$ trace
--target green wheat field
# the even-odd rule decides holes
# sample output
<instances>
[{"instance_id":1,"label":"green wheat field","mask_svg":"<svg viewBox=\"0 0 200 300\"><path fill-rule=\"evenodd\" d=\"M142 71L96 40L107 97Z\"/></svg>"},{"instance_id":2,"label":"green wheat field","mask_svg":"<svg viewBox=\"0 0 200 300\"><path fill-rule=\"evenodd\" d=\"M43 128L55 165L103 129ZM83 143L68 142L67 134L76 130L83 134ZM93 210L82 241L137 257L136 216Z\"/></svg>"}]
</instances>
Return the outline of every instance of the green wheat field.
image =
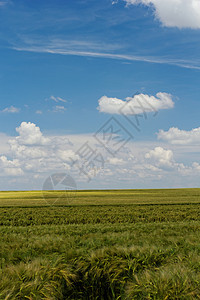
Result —
<instances>
[{"instance_id":1,"label":"green wheat field","mask_svg":"<svg viewBox=\"0 0 200 300\"><path fill-rule=\"evenodd\" d=\"M0 192L0 300L29 299L29 300L96 299L200 299L200 189L164 189L162 190L128 190L82 191L72 192L65 194L61 191L47 192L43 195L41 191L29 192Z\"/></svg>"}]
</instances>

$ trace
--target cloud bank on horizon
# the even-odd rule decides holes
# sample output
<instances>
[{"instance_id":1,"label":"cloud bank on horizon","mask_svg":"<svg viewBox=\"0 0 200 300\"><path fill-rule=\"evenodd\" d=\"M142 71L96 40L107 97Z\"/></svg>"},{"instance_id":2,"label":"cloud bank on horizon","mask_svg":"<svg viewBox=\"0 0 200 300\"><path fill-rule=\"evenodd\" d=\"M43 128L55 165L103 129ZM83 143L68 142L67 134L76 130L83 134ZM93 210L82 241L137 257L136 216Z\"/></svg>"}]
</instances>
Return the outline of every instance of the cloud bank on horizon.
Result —
<instances>
[{"instance_id":1,"label":"cloud bank on horizon","mask_svg":"<svg viewBox=\"0 0 200 300\"><path fill-rule=\"evenodd\" d=\"M88 178L76 171L71 163L74 160L80 161L80 157L76 152L80 145L87 139L92 147L97 146L95 141L91 135L85 136L78 135L58 136L45 136L36 124L29 122L22 122L20 126L16 128L17 136L8 139L9 149L0 156L1 178L8 178L17 177L17 182L23 182L37 179L40 181L51 172L58 170L68 170L76 179L78 183L83 182ZM109 156L104 147L98 145L99 150L106 158L106 163L104 168L93 178L94 182L103 184L104 189L106 187L106 183L113 182L122 178L126 175L127 182L134 180L137 182L145 178L146 182L158 181L162 179L168 182L173 179L175 183L177 178L183 178L186 176L192 180L200 175L200 166L198 161L193 160L189 165L177 160L173 150L162 144L153 147L155 142L143 144L136 142L130 142L115 157ZM193 131L187 133L193 138ZM30 188L28 184L26 188Z\"/></svg>"}]
</instances>

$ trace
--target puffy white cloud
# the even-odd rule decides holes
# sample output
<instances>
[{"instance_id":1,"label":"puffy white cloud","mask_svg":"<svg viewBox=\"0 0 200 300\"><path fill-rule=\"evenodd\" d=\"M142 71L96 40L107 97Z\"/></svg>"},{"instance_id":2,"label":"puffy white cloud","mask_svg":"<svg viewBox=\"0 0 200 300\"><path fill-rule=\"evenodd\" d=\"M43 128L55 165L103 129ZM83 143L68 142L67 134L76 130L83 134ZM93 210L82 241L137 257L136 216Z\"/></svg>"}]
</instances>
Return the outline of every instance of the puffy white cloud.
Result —
<instances>
[{"instance_id":1,"label":"puffy white cloud","mask_svg":"<svg viewBox=\"0 0 200 300\"><path fill-rule=\"evenodd\" d=\"M3 167L19 167L19 160L17 159L12 160L8 160L6 156L0 156L0 162Z\"/></svg>"},{"instance_id":2,"label":"puffy white cloud","mask_svg":"<svg viewBox=\"0 0 200 300\"><path fill-rule=\"evenodd\" d=\"M182 145L191 144L199 144L200 142L200 126L199 128L195 128L190 131L181 130L175 127L173 127L168 130L169 131L159 130L159 131L157 135L159 140L160 139L161 139L168 142L172 144Z\"/></svg>"},{"instance_id":3,"label":"puffy white cloud","mask_svg":"<svg viewBox=\"0 0 200 300\"><path fill-rule=\"evenodd\" d=\"M195 29L200 28L200 0L124 0L128 5L133 4L131 5L136 5L141 4L149 6L153 5L155 12L155 16L161 21L164 26L170 27L187 28L191 28Z\"/></svg>"},{"instance_id":4,"label":"puffy white cloud","mask_svg":"<svg viewBox=\"0 0 200 300\"><path fill-rule=\"evenodd\" d=\"M166 150L161 147L155 147L154 149L145 154L145 158L149 161L150 161L150 164L148 165L144 163L141 168L146 168L147 175L148 174L148 170L151 170L154 175L156 174L158 175L158 179L160 175L161 177L159 178L164 178L164 173L168 176L173 178L175 182L184 178L181 176L189 176L195 180L199 178L200 170L200 165L198 162L194 162L190 165L186 165L183 163L176 162L172 150ZM187 186L187 182L185 180L185 186Z\"/></svg>"},{"instance_id":5,"label":"puffy white cloud","mask_svg":"<svg viewBox=\"0 0 200 300\"><path fill-rule=\"evenodd\" d=\"M16 157L21 158L39 158L48 156L47 149L43 149L40 147L32 146L32 147L24 145L20 145L17 140L17 139L13 140L10 140L9 142L11 151L15 154Z\"/></svg>"},{"instance_id":6,"label":"puffy white cloud","mask_svg":"<svg viewBox=\"0 0 200 300\"><path fill-rule=\"evenodd\" d=\"M174 166L174 162L173 153L171 150L166 150L161 147L155 147L155 149L150 151L151 152L146 153L145 157L146 159L150 159L156 166L160 167L164 167L171 168Z\"/></svg>"},{"instance_id":7,"label":"puffy white cloud","mask_svg":"<svg viewBox=\"0 0 200 300\"><path fill-rule=\"evenodd\" d=\"M156 112L159 110L165 109L169 109L174 107L174 103L170 94L166 93L161 93L161 92L156 94L156 97L143 94L139 94L135 95L132 97L127 97L125 101L117 98L110 98L106 96L101 97L98 102L99 102L99 106L96 108L101 112L112 114L134 115L151 112Z\"/></svg>"},{"instance_id":8,"label":"puffy white cloud","mask_svg":"<svg viewBox=\"0 0 200 300\"><path fill-rule=\"evenodd\" d=\"M4 171L6 175L12 176L23 175L24 173L22 169L20 167L20 163L18 159L8 160L6 156L0 156L0 166Z\"/></svg>"},{"instance_id":9,"label":"puffy white cloud","mask_svg":"<svg viewBox=\"0 0 200 300\"><path fill-rule=\"evenodd\" d=\"M81 186L81 188L109 188L114 187L118 188L149 187L174 187L182 181L182 186L194 186L194 180L197 182L200 174L200 163L197 155L195 159L190 157L189 161L186 156L187 165L185 162L184 153L180 151L183 147L172 146L173 151L165 148L165 146L159 147L159 142L130 142L113 157L109 155L106 149L94 139L93 134L89 135L48 136L44 136L40 130L34 123L25 123L18 128L19 136L10 139L10 150L5 148L4 155L0 155L1 185L4 188L12 188L8 185L9 177L15 177L14 179L21 183L20 188L24 188L24 182L27 182L26 188L30 189L35 182L38 188L42 188L42 184L46 177L54 173L61 172L69 172ZM91 148L102 155L104 160L103 167L99 162L89 165L88 172L88 176L92 177L91 184L86 185L88 177L83 174L80 169L85 162L86 167L90 159L84 161L76 153L87 141ZM37 139L30 140L27 131L27 124L29 133L36 132ZM77 165L73 166L70 160L78 160ZM176 154L176 158L185 164L175 161L173 153ZM187 182L190 177L190 183ZM179 149L177 154L176 148Z\"/></svg>"},{"instance_id":10,"label":"puffy white cloud","mask_svg":"<svg viewBox=\"0 0 200 300\"><path fill-rule=\"evenodd\" d=\"M64 161L69 162L75 161L79 159L79 157L73 150L69 149L70 150L58 150L58 152L57 153L59 158Z\"/></svg>"},{"instance_id":11,"label":"puffy white cloud","mask_svg":"<svg viewBox=\"0 0 200 300\"><path fill-rule=\"evenodd\" d=\"M15 130L20 134L16 137L8 140L8 144L10 147L7 153L13 160L9 160L6 155L0 156L0 167L3 171L1 175L8 176L14 176L26 174L26 176L34 176L38 174L43 174L51 172L56 172L56 170L70 170L71 166L70 167L71 159L75 160L80 158L72 149L73 145L66 136L51 136L45 137L40 130L40 128L33 123L28 122L22 122L20 126Z\"/></svg>"},{"instance_id":12,"label":"puffy white cloud","mask_svg":"<svg viewBox=\"0 0 200 300\"><path fill-rule=\"evenodd\" d=\"M28 145L45 145L49 143L50 142L49 138L45 138L42 134L39 127L37 127L34 123L28 122L22 122L21 124L16 130L19 134L19 135L16 139L19 144Z\"/></svg>"},{"instance_id":13,"label":"puffy white cloud","mask_svg":"<svg viewBox=\"0 0 200 300\"><path fill-rule=\"evenodd\" d=\"M11 107L8 107L2 110L3 113L17 113L21 110L18 108L13 106L9 106Z\"/></svg>"}]
</instances>

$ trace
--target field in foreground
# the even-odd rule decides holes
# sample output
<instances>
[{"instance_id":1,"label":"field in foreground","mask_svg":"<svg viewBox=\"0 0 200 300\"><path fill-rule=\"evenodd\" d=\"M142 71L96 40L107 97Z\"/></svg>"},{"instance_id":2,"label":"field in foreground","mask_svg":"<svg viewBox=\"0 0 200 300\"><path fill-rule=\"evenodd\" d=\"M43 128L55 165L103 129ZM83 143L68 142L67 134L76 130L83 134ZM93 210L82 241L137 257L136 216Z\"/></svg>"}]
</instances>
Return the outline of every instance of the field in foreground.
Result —
<instances>
[{"instance_id":1,"label":"field in foreground","mask_svg":"<svg viewBox=\"0 0 200 300\"><path fill-rule=\"evenodd\" d=\"M92 299L200 299L200 189L175 189L173 190L135 190L101 191L80 191L75 194L65 195L61 192L50 192L45 194L45 200L40 192L0 192L0 300L29 299L36 300Z\"/></svg>"}]
</instances>

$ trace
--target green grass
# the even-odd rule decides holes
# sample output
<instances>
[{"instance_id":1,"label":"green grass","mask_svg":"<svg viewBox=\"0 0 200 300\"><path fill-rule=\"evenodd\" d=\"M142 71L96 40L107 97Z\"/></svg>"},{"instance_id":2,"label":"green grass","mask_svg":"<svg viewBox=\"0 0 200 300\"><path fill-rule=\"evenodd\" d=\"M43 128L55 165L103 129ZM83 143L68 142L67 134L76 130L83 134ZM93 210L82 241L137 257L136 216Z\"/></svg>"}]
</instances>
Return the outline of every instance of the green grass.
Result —
<instances>
[{"instance_id":1,"label":"green grass","mask_svg":"<svg viewBox=\"0 0 200 300\"><path fill-rule=\"evenodd\" d=\"M175 189L171 190L135 190L79 191L70 198L62 198L62 192L46 192L44 201L42 192L0 192L0 300L28 299L32 300L51 299L59 300L66 299L188 299L200 299L200 189ZM48 205L55 202L54 206Z\"/></svg>"}]
</instances>

